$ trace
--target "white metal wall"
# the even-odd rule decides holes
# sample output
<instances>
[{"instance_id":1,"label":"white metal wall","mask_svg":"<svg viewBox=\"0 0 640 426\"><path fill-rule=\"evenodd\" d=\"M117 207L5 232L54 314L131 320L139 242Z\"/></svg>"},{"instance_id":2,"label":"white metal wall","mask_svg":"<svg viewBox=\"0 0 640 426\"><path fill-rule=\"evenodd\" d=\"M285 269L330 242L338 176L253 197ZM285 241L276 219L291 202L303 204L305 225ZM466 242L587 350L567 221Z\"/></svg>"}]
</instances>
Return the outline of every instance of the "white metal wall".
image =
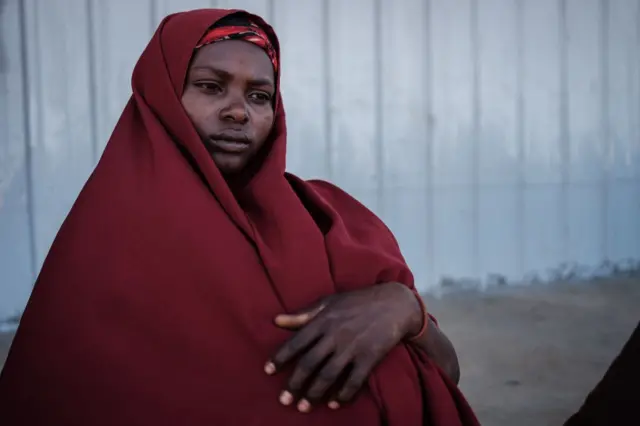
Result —
<instances>
[{"instance_id":1,"label":"white metal wall","mask_svg":"<svg viewBox=\"0 0 640 426\"><path fill-rule=\"evenodd\" d=\"M606 260L629 267L640 259L640 0L109 0L0 0L0 297L0 318L21 310L35 275L59 226L96 161L130 93L130 72L161 16L178 10L214 6L246 8L265 17L278 30L283 46L283 88L290 129L289 169L305 177L320 176L338 183L380 214L395 232L423 290L436 288L439 284L467 280L473 284L525 282L596 273Z\"/></svg>"}]
</instances>

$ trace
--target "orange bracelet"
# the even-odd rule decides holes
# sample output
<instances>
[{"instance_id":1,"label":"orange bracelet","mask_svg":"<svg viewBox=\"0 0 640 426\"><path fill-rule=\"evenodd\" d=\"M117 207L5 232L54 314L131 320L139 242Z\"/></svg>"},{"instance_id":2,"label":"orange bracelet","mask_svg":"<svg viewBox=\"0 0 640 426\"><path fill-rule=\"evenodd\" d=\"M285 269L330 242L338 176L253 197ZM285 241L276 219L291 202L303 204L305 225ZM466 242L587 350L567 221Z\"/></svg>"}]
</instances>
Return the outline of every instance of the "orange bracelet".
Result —
<instances>
[{"instance_id":1,"label":"orange bracelet","mask_svg":"<svg viewBox=\"0 0 640 426\"><path fill-rule=\"evenodd\" d=\"M426 306L423 300L419 294L415 289L411 289L420 305L422 315L423 319L422 325L419 331L413 336L409 337L409 341L414 341L422 337L427 331L429 323L429 316L427 311Z\"/></svg>"}]
</instances>

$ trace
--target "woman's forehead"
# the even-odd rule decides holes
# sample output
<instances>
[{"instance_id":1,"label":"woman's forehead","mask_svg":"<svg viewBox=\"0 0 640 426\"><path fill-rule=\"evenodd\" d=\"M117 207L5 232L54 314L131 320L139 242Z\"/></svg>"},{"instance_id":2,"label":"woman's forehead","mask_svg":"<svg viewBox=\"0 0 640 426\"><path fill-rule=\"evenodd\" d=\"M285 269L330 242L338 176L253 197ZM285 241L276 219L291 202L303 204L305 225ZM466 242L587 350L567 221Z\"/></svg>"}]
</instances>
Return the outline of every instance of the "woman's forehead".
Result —
<instances>
[{"instance_id":1,"label":"woman's forehead","mask_svg":"<svg viewBox=\"0 0 640 426\"><path fill-rule=\"evenodd\" d=\"M228 40L214 43L201 47L197 52L191 65L191 70L214 71L233 74L241 73L250 75L255 79L267 79L274 83L274 72L272 64L267 54L259 47L248 42L240 40Z\"/></svg>"}]
</instances>

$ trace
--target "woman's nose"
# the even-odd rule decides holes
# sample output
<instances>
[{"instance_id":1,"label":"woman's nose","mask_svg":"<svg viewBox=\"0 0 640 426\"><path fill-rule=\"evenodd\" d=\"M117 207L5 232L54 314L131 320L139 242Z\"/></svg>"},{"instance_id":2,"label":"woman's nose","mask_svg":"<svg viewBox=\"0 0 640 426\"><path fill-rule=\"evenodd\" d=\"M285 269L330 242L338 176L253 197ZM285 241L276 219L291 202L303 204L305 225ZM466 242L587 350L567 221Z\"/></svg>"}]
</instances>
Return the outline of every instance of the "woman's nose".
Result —
<instances>
[{"instance_id":1,"label":"woman's nose","mask_svg":"<svg viewBox=\"0 0 640 426\"><path fill-rule=\"evenodd\" d=\"M226 121L244 124L248 121L248 115L246 106L244 102L240 99L231 99L226 107L221 110L221 117L223 121Z\"/></svg>"}]
</instances>

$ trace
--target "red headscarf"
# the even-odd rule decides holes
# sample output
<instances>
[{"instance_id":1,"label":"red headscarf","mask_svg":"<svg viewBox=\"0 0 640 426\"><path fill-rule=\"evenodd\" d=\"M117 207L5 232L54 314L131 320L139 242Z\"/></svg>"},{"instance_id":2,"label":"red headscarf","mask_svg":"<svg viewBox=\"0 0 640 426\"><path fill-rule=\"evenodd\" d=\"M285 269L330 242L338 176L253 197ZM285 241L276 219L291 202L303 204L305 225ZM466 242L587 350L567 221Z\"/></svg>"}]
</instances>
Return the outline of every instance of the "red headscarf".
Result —
<instances>
[{"instance_id":1,"label":"red headscarf","mask_svg":"<svg viewBox=\"0 0 640 426\"><path fill-rule=\"evenodd\" d=\"M391 233L375 215L338 188L322 181L307 182L285 173L286 117L278 95L275 123L270 142L251 179L239 192L232 193L199 138L180 102L183 84L193 50L211 25L232 11L207 9L172 15L163 20L133 72L133 94L120 119L100 161L59 232L42 269L0 379L0 418L5 425L91 426L208 425L364 425L419 426L425 420L435 426L476 425L476 420L457 388L419 351L408 345L397 346L377 368L357 401L335 412L320 406L307 416L277 402L289 372L271 378L263 373L263 364L292 333L275 327L272 320L276 314L304 308L332 293L357 289L381 282L398 281L413 287L411 274ZM280 52L273 30L258 17L251 17L274 41L274 50Z\"/></svg>"}]
</instances>

